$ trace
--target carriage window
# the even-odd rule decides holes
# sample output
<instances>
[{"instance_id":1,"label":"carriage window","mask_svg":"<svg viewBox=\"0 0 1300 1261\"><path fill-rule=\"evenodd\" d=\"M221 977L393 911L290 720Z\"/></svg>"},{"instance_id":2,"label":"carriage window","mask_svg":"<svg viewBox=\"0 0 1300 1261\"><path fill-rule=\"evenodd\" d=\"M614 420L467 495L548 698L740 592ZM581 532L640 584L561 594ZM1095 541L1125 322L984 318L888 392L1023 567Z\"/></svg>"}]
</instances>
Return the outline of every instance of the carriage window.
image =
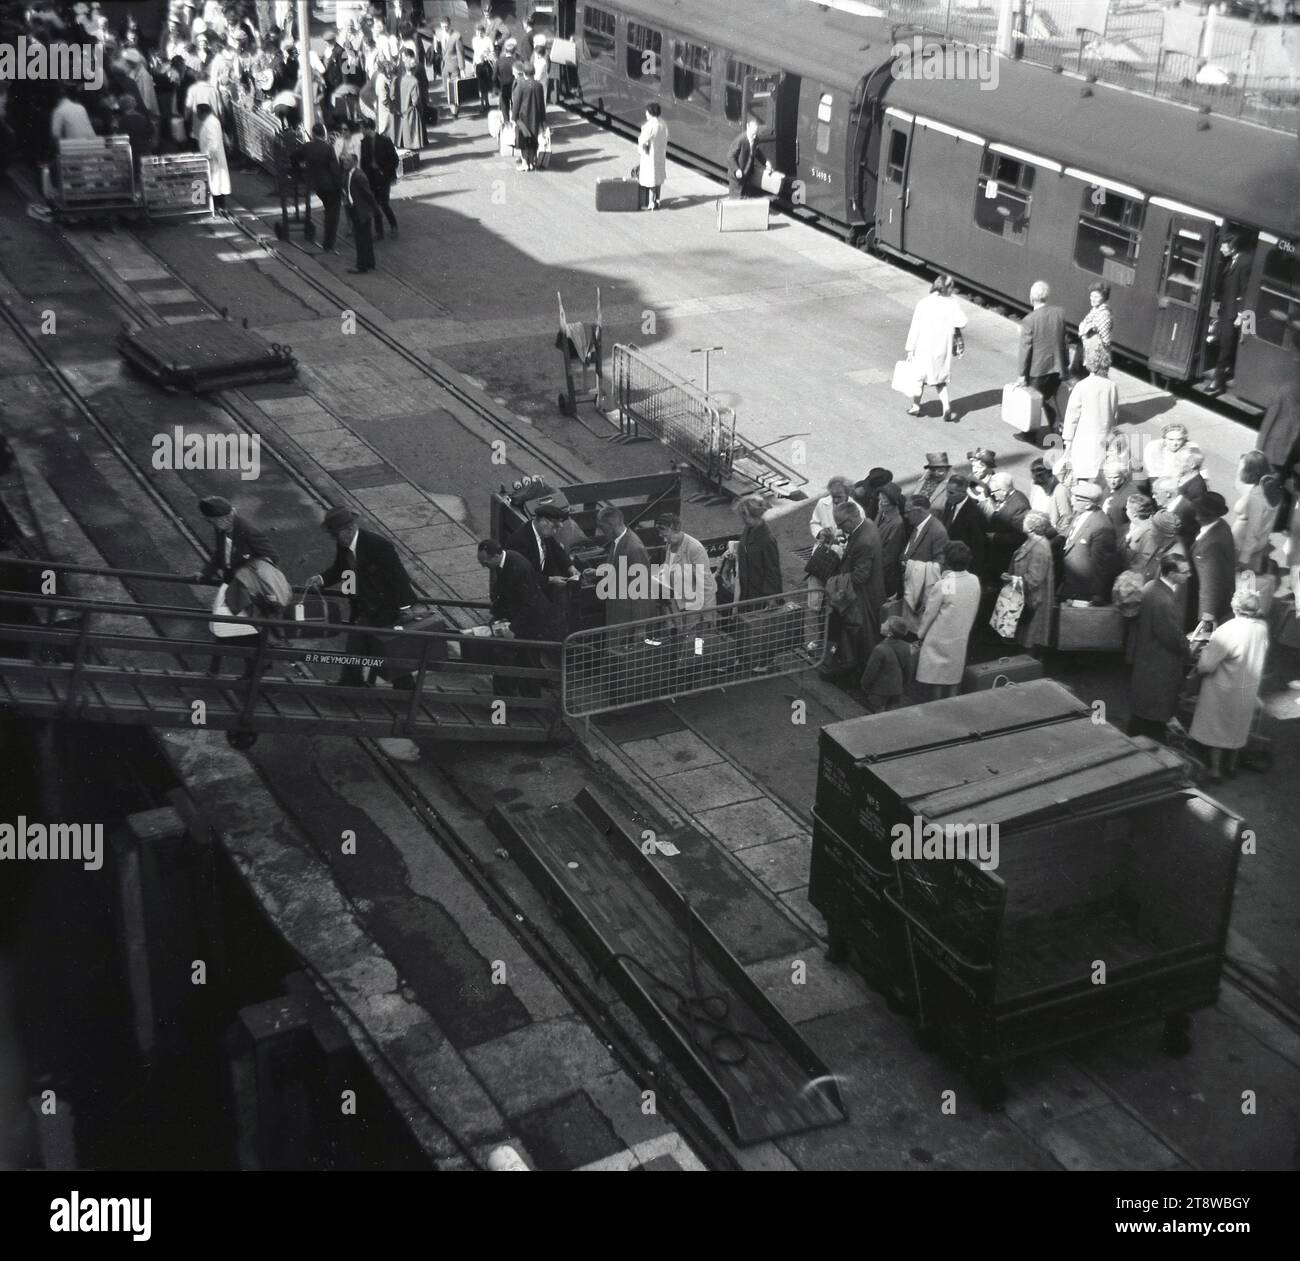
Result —
<instances>
[{"instance_id":1,"label":"carriage window","mask_svg":"<svg viewBox=\"0 0 1300 1261\"><path fill-rule=\"evenodd\" d=\"M628 22L626 56L628 77L633 80L656 84L660 82L662 75L663 36L660 32L636 22Z\"/></svg>"},{"instance_id":2,"label":"carriage window","mask_svg":"<svg viewBox=\"0 0 1300 1261\"><path fill-rule=\"evenodd\" d=\"M831 123L833 103L833 95L828 93L820 97L818 108L818 119L816 132L815 147L817 153L824 154L829 153L831 137Z\"/></svg>"},{"instance_id":3,"label":"carriage window","mask_svg":"<svg viewBox=\"0 0 1300 1261\"><path fill-rule=\"evenodd\" d=\"M1075 244L1074 261L1080 268L1119 284L1133 285L1145 210L1144 203L1099 186L1091 186L1084 190Z\"/></svg>"},{"instance_id":4,"label":"carriage window","mask_svg":"<svg viewBox=\"0 0 1300 1261\"><path fill-rule=\"evenodd\" d=\"M986 149L984 154L981 173L978 179L974 217L977 225L1006 239L1023 243L1026 237L1031 208L1034 168L1030 165Z\"/></svg>"},{"instance_id":5,"label":"carriage window","mask_svg":"<svg viewBox=\"0 0 1300 1261\"><path fill-rule=\"evenodd\" d=\"M1255 332L1261 339L1293 351L1300 351L1300 258L1293 247L1289 251L1275 245L1267 254L1255 314Z\"/></svg>"},{"instance_id":6,"label":"carriage window","mask_svg":"<svg viewBox=\"0 0 1300 1261\"><path fill-rule=\"evenodd\" d=\"M589 4L584 6L583 23L584 50L588 60L594 61L613 56L616 42L616 19L614 14Z\"/></svg>"},{"instance_id":7,"label":"carriage window","mask_svg":"<svg viewBox=\"0 0 1300 1261\"><path fill-rule=\"evenodd\" d=\"M725 64L726 80L724 106L726 118L733 123L740 123L744 109L744 85L746 76L759 74L757 68L729 57Z\"/></svg>"},{"instance_id":8,"label":"carriage window","mask_svg":"<svg viewBox=\"0 0 1300 1261\"><path fill-rule=\"evenodd\" d=\"M890 142L886 170L886 178L889 183L901 185L904 179L908 144L908 133L901 131L891 131Z\"/></svg>"},{"instance_id":9,"label":"carriage window","mask_svg":"<svg viewBox=\"0 0 1300 1261\"><path fill-rule=\"evenodd\" d=\"M711 104L712 81L711 50L704 46L684 41L673 40L674 73L673 77L674 95L677 100L689 102L707 110Z\"/></svg>"},{"instance_id":10,"label":"carriage window","mask_svg":"<svg viewBox=\"0 0 1300 1261\"><path fill-rule=\"evenodd\" d=\"M1206 252L1206 241L1202 233L1189 229L1179 229L1171 238L1165 254L1163 296L1193 306L1198 303L1203 280Z\"/></svg>"}]
</instances>

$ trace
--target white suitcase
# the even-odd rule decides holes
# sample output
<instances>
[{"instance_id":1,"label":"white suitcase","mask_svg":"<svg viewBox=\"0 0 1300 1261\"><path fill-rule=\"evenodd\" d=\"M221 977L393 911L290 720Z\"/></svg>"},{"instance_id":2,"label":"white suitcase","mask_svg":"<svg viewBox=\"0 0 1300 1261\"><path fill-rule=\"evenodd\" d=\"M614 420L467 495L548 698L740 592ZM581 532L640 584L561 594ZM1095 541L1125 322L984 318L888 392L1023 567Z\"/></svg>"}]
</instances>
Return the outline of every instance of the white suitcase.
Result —
<instances>
[{"instance_id":1,"label":"white suitcase","mask_svg":"<svg viewBox=\"0 0 1300 1261\"><path fill-rule=\"evenodd\" d=\"M504 123L502 111L498 108L493 108L488 115L488 128L490 137L495 140L498 139Z\"/></svg>"},{"instance_id":2,"label":"white suitcase","mask_svg":"<svg viewBox=\"0 0 1300 1261\"><path fill-rule=\"evenodd\" d=\"M1042 427L1043 423L1042 411L1042 400L1038 391L1026 386L1011 383L1004 386L1002 398L1001 415L1003 422L1020 432L1033 432Z\"/></svg>"},{"instance_id":3,"label":"white suitcase","mask_svg":"<svg viewBox=\"0 0 1300 1261\"><path fill-rule=\"evenodd\" d=\"M516 129L514 123L505 123L497 136L500 155L507 158L513 155L516 145Z\"/></svg>"},{"instance_id":4,"label":"white suitcase","mask_svg":"<svg viewBox=\"0 0 1300 1261\"><path fill-rule=\"evenodd\" d=\"M767 231L769 226L769 203L766 198L722 198L717 201L718 232L755 231Z\"/></svg>"},{"instance_id":5,"label":"white suitcase","mask_svg":"<svg viewBox=\"0 0 1300 1261\"><path fill-rule=\"evenodd\" d=\"M763 192L771 196L780 196L786 183L786 176L781 172L774 170L770 172L764 171L760 181Z\"/></svg>"}]
</instances>

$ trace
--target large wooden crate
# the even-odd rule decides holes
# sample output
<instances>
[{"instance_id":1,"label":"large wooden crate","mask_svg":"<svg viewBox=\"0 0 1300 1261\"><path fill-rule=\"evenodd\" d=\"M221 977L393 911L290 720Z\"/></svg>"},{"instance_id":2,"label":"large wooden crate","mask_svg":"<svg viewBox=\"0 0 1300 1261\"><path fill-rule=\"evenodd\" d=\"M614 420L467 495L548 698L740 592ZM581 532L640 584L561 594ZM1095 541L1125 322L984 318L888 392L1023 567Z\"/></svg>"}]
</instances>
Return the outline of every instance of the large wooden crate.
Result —
<instances>
[{"instance_id":1,"label":"large wooden crate","mask_svg":"<svg viewBox=\"0 0 1300 1261\"><path fill-rule=\"evenodd\" d=\"M59 210L67 212L132 208L137 204L135 173L129 141L124 135L82 140L65 139L59 142L57 195Z\"/></svg>"},{"instance_id":2,"label":"large wooden crate","mask_svg":"<svg viewBox=\"0 0 1300 1261\"><path fill-rule=\"evenodd\" d=\"M833 949L849 949L867 977L902 1000L922 1025L964 1055L986 1079L1009 1059L1102 1030L1185 1013L1215 1001L1221 972L1242 821L1187 785L1187 766L1171 751L1098 722L1060 685L1043 680L830 726L823 731L810 900L827 916ZM984 840L984 862L953 844L957 835ZM918 853L910 838L919 830L936 848Z\"/></svg>"}]
</instances>

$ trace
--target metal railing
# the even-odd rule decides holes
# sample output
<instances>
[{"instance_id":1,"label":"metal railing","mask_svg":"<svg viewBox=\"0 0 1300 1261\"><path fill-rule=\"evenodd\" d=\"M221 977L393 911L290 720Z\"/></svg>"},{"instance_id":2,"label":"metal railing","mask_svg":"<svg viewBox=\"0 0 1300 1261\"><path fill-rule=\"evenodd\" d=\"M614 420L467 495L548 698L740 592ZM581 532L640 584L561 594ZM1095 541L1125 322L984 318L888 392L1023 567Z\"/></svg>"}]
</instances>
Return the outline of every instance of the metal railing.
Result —
<instances>
[{"instance_id":1,"label":"metal railing","mask_svg":"<svg viewBox=\"0 0 1300 1261\"><path fill-rule=\"evenodd\" d=\"M613 367L613 389L620 430L625 438L657 438L698 470L709 484L718 487L730 476L735 442L736 419L734 410L716 403L704 391L662 366L652 362L639 348L628 343L614 346Z\"/></svg>"},{"instance_id":2,"label":"metal railing","mask_svg":"<svg viewBox=\"0 0 1300 1261\"><path fill-rule=\"evenodd\" d=\"M1112 0L1108 7L1093 0L1025 0L1012 19L1022 60L1074 72L1136 91L1293 133L1300 127L1300 29L1293 23L1262 23L1185 8L1174 9L1144 0ZM933 32L955 42L991 48L997 42L998 8L994 0L984 0L979 6L962 0L884 0L887 17L902 28Z\"/></svg>"},{"instance_id":3,"label":"metal railing","mask_svg":"<svg viewBox=\"0 0 1300 1261\"><path fill-rule=\"evenodd\" d=\"M687 696L818 667L825 661L829 604L813 607L806 587L776 596L721 605L698 612L678 612L576 632L563 642L562 693L564 712L571 717L583 717L628 707Z\"/></svg>"}]
</instances>

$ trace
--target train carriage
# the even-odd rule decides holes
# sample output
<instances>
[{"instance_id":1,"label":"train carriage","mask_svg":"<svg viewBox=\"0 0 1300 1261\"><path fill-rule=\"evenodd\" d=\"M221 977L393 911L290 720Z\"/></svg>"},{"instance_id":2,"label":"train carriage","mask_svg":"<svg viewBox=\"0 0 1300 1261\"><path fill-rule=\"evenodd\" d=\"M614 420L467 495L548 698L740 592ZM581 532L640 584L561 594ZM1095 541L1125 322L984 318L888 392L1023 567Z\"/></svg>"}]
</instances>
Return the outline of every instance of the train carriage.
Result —
<instances>
[{"instance_id":1,"label":"train carriage","mask_svg":"<svg viewBox=\"0 0 1300 1261\"><path fill-rule=\"evenodd\" d=\"M560 0L560 25L577 39L576 93L583 106L634 129L648 101L661 104L675 155L724 177L726 148L751 113L774 165L792 178L784 194L799 212L860 243L955 274L967 287L1024 308L1030 281L1046 278L1070 314L1086 310L1088 284L1101 279L1111 285L1116 347L1164 381L1193 381L1208 368L1218 242L1230 231L1243 237L1250 271L1233 396L1263 407L1282 384L1300 376L1300 142L1288 135L1018 62L996 59L997 76L971 74L972 59L951 54L938 78L923 63L945 50L938 37L901 36L885 22L794 0Z\"/></svg>"}]
</instances>

